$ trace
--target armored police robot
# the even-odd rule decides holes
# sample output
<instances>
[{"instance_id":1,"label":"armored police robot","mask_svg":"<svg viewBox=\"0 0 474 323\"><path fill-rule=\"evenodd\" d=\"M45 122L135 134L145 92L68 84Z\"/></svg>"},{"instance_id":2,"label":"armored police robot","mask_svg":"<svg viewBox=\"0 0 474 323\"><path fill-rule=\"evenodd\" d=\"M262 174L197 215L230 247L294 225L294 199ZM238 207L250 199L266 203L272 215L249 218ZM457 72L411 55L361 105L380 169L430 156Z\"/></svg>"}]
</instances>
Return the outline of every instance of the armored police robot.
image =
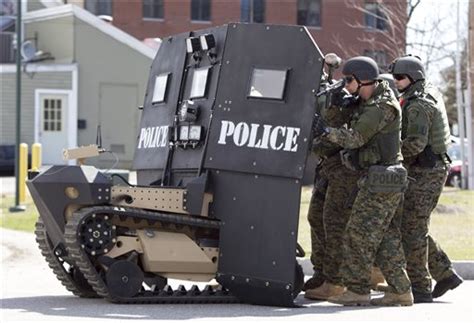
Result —
<instances>
[{"instance_id":1,"label":"armored police robot","mask_svg":"<svg viewBox=\"0 0 474 323\"><path fill-rule=\"evenodd\" d=\"M101 297L116 303L173 303L240 302L291 307L303 284L303 273L296 260L298 220L302 179L312 137L311 130L317 92L323 68L323 55L305 27L232 23L218 27L175 35L164 39L152 65L143 106L133 165L137 173L137 185L114 185L108 175L91 166L52 166L28 180L28 187L40 214L36 228L36 237L43 255L57 277L69 291L81 297ZM102 147L89 146L65 151L65 158L81 159L99 154ZM200 282L218 281L204 288L170 288L168 278Z\"/></svg>"}]
</instances>

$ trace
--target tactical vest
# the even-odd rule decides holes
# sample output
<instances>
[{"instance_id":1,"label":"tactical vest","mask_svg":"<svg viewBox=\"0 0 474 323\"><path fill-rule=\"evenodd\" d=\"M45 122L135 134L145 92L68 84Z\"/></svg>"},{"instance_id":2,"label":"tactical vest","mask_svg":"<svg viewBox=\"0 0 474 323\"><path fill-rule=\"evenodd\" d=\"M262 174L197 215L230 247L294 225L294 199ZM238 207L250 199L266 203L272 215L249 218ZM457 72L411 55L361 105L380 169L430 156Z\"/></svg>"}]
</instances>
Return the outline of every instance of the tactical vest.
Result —
<instances>
[{"instance_id":1,"label":"tactical vest","mask_svg":"<svg viewBox=\"0 0 474 323\"><path fill-rule=\"evenodd\" d=\"M429 129L427 146L430 146L433 153L440 155L446 153L450 142L450 130L444 101L440 92L435 87L428 83L422 82L419 87L419 90L414 92L411 96L407 98L403 108L410 109L410 105L415 103L419 104L432 115L431 125L427 125ZM403 119L403 131L402 133L406 131L407 120Z\"/></svg>"},{"instance_id":2,"label":"tactical vest","mask_svg":"<svg viewBox=\"0 0 474 323\"><path fill-rule=\"evenodd\" d=\"M380 114L384 113L383 109L391 108L396 112L396 116L394 120L388 124L377 133L362 147L358 150L358 163L361 168L367 168L373 165L391 165L396 164L402 160L401 149L400 144L401 140L400 136L401 122L401 111L400 106L389 87L387 81L383 81L375 88L374 96L367 101L361 104L358 110L362 113L369 106L375 106L375 108L380 109Z\"/></svg>"}]
</instances>

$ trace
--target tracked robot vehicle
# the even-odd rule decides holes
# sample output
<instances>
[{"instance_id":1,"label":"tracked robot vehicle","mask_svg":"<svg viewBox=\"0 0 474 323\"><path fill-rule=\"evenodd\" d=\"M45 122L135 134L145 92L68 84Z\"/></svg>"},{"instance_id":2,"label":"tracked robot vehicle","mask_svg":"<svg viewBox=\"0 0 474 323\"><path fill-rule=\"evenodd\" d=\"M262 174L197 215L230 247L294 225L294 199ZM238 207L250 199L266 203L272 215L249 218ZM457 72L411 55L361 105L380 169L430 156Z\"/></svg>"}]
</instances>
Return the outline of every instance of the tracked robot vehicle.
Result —
<instances>
[{"instance_id":1,"label":"tracked robot vehicle","mask_svg":"<svg viewBox=\"0 0 474 323\"><path fill-rule=\"evenodd\" d=\"M302 176L312 139L311 130L317 92L323 68L323 56L306 28L298 26L230 23L219 27L176 35L164 39L151 67L137 138L133 167L137 172L137 185L114 184L108 175L91 166L52 166L31 177L27 184L40 214L36 229L36 237L46 261L66 288L80 297L101 297L116 303L181 303L238 302L291 307L303 284L303 272L297 261L297 235ZM100 154L100 147L91 146L66 151L64 157L80 159ZM204 288L170 288L168 278L200 282L217 281Z\"/></svg>"}]
</instances>

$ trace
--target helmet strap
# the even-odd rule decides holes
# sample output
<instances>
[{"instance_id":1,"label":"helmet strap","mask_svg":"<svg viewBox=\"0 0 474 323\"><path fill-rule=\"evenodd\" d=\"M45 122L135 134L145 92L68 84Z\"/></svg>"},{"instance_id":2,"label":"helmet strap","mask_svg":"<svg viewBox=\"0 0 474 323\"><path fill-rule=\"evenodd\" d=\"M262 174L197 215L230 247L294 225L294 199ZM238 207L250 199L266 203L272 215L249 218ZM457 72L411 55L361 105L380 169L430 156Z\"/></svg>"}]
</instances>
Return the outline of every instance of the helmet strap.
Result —
<instances>
[{"instance_id":1,"label":"helmet strap","mask_svg":"<svg viewBox=\"0 0 474 323\"><path fill-rule=\"evenodd\" d=\"M406 76L409 78L410 82L410 84L405 87L406 88L399 90L401 89L397 90L401 93L404 93L405 92L409 89L420 80L415 81L408 75Z\"/></svg>"},{"instance_id":2,"label":"helmet strap","mask_svg":"<svg viewBox=\"0 0 474 323\"><path fill-rule=\"evenodd\" d=\"M373 80L373 81L366 83L359 83L359 87L367 86L372 85L376 83L376 80Z\"/></svg>"},{"instance_id":3,"label":"helmet strap","mask_svg":"<svg viewBox=\"0 0 474 323\"><path fill-rule=\"evenodd\" d=\"M376 83L376 80L374 80L370 82L366 83L362 83L359 79L356 78L356 79L358 86L356 92L358 96L359 94L360 89L364 86L367 86L372 85Z\"/></svg>"}]
</instances>

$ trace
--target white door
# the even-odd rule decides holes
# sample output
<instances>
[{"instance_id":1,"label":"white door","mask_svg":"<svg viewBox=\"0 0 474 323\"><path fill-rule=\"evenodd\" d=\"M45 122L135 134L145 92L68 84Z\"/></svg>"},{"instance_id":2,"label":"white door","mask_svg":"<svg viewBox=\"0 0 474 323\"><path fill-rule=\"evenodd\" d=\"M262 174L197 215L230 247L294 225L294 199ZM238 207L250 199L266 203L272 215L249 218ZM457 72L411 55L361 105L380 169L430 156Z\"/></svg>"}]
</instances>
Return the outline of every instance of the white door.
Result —
<instances>
[{"instance_id":1,"label":"white door","mask_svg":"<svg viewBox=\"0 0 474 323\"><path fill-rule=\"evenodd\" d=\"M69 104L68 95L64 94L45 93L39 95L40 104L39 133L39 141L42 145L42 163L45 165L66 164L62 157L62 150L67 147L68 140L67 123L67 116Z\"/></svg>"}]
</instances>

